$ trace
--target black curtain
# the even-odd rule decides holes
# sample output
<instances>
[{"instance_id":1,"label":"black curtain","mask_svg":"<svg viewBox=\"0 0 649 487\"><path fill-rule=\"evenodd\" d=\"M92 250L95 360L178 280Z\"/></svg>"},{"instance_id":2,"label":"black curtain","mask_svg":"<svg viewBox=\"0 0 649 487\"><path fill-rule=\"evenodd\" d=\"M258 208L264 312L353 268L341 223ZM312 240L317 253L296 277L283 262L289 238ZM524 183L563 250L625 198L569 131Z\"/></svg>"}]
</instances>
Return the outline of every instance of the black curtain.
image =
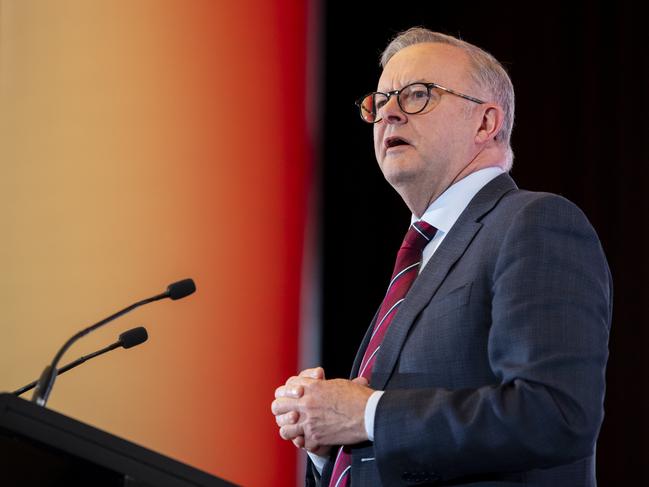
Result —
<instances>
[{"instance_id":1,"label":"black curtain","mask_svg":"<svg viewBox=\"0 0 649 487\"><path fill-rule=\"evenodd\" d=\"M615 305L607 377L606 416L598 444L598 478L601 486L649 485L647 469L649 429L645 413L649 380L649 333L644 300L649 298L647 291L649 202L649 27L639 4L579 2L569 4L514 2L493 3L395 2L390 9L381 9L378 2L324 2L323 76L321 103L323 117L321 214L322 218L323 365L329 376L347 377L357 347L385 291L396 252L411 216L400 198L383 179L373 155L372 128L360 120L353 102L356 98L375 89L380 72L377 58L391 36L415 24L458 36L489 51L506 66L513 81L517 99L513 144L515 159L512 175L521 188L561 194L581 206L601 238L614 277Z\"/></svg>"}]
</instances>

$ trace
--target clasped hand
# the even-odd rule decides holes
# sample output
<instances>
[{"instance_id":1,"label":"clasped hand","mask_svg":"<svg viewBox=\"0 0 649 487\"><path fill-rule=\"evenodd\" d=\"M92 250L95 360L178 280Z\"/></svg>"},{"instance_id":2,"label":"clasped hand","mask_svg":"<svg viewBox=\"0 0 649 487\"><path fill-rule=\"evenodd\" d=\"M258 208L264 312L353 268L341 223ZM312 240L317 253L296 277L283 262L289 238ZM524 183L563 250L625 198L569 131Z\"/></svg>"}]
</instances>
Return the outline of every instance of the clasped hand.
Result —
<instances>
[{"instance_id":1,"label":"clasped hand","mask_svg":"<svg viewBox=\"0 0 649 487\"><path fill-rule=\"evenodd\" d=\"M332 445L353 444L368 440L364 422L365 407L369 397L374 391L368 387L368 381L364 378L360 377L350 381L342 379L325 380L324 371L321 367L303 370L298 376L290 377L285 384L276 389L275 398L271 406L281 437L286 440L290 440L298 447L303 448L322 456L327 455Z\"/></svg>"}]
</instances>

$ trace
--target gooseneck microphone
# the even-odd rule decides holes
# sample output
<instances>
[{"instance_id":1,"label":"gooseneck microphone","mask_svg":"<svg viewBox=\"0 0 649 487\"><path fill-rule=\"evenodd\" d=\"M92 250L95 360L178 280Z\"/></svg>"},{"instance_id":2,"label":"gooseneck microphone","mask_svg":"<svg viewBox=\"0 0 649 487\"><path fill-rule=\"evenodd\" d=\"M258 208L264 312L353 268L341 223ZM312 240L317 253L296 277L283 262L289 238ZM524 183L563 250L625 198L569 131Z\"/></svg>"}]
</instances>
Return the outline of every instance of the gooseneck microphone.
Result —
<instances>
[{"instance_id":1,"label":"gooseneck microphone","mask_svg":"<svg viewBox=\"0 0 649 487\"><path fill-rule=\"evenodd\" d=\"M147 330L143 327L136 327L120 334L118 340L114 343L93 353L83 356L59 369L58 368L57 375L60 375L88 360L120 347L127 349L132 348L145 342L148 338ZM13 392L14 395L19 396L35 387L38 381L34 381Z\"/></svg>"},{"instance_id":2,"label":"gooseneck microphone","mask_svg":"<svg viewBox=\"0 0 649 487\"><path fill-rule=\"evenodd\" d=\"M184 279L168 286L167 291L161 295L156 298L161 299L168 297L172 300L176 300L181 299L187 296L193 294L196 290L195 282L191 279Z\"/></svg>"},{"instance_id":3,"label":"gooseneck microphone","mask_svg":"<svg viewBox=\"0 0 649 487\"><path fill-rule=\"evenodd\" d=\"M36 388L32 397L32 401L41 406L45 406L57 375L57 366L60 360L69 347L80 338L123 315L143 305L163 299L168 298L175 300L181 299L195 292L196 288L192 279L185 279L169 285L166 291L155 296L139 301L96 323L82 330L70 338L60 349L50 364L43 371L37 383Z\"/></svg>"}]
</instances>

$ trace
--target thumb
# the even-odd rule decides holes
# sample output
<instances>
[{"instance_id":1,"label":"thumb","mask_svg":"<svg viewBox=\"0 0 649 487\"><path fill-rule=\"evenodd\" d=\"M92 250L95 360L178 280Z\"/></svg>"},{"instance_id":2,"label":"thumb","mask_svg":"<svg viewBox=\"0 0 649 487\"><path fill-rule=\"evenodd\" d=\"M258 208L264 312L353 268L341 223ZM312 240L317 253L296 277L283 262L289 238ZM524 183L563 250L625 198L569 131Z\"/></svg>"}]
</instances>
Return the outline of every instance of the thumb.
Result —
<instances>
[{"instance_id":1,"label":"thumb","mask_svg":"<svg viewBox=\"0 0 649 487\"><path fill-rule=\"evenodd\" d=\"M320 379L324 380L325 378L325 373L323 368L321 367L314 367L316 368L311 368L303 370L299 374L300 377L309 377L315 379Z\"/></svg>"},{"instance_id":2,"label":"thumb","mask_svg":"<svg viewBox=\"0 0 649 487\"><path fill-rule=\"evenodd\" d=\"M366 386L366 387L369 386L369 381L364 377L360 377L360 376L353 379L352 382L359 385Z\"/></svg>"}]
</instances>

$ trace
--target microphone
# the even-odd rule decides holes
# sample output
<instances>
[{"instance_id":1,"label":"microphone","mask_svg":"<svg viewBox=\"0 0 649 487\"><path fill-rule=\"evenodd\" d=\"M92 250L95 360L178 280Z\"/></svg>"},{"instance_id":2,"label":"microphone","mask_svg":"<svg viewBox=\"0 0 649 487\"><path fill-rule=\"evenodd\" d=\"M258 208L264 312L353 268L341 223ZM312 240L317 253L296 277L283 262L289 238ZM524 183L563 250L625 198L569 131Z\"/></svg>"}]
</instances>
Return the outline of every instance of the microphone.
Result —
<instances>
[{"instance_id":1,"label":"microphone","mask_svg":"<svg viewBox=\"0 0 649 487\"><path fill-rule=\"evenodd\" d=\"M60 349L50 364L43 371L39 379L31 401L41 406L45 406L57 375L57 365L63 355L72 344L80 338L113 320L143 305L166 298L177 300L185 297L193 293L196 289L195 285L192 279L185 279L169 285L166 291L162 293L135 303L87 328L79 332L69 339Z\"/></svg>"},{"instance_id":2,"label":"microphone","mask_svg":"<svg viewBox=\"0 0 649 487\"><path fill-rule=\"evenodd\" d=\"M111 350L120 346L125 349L129 349L141 344L148 340L148 334L146 328L142 327L136 327L120 334L118 340L115 344L111 345ZM87 358L92 358L99 354L95 354ZM63 372L62 368L59 373Z\"/></svg>"},{"instance_id":3,"label":"microphone","mask_svg":"<svg viewBox=\"0 0 649 487\"><path fill-rule=\"evenodd\" d=\"M176 300L181 299L187 296L193 294L196 290L195 282L191 279L184 279L168 286L166 293L162 293L167 296L172 300Z\"/></svg>"},{"instance_id":4,"label":"microphone","mask_svg":"<svg viewBox=\"0 0 649 487\"><path fill-rule=\"evenodd\" d=\"M137 327L124 332L119 335L118 341L96 352L83 356L59 369L56 375L60 375L88 360L103 354L121 346L125 349L132 348L145 342L148 338L147 330L143 327ZM35 387L39 381L34 381L13 392L14 395L19 396Z\"/></svg>"}]
</instances>

